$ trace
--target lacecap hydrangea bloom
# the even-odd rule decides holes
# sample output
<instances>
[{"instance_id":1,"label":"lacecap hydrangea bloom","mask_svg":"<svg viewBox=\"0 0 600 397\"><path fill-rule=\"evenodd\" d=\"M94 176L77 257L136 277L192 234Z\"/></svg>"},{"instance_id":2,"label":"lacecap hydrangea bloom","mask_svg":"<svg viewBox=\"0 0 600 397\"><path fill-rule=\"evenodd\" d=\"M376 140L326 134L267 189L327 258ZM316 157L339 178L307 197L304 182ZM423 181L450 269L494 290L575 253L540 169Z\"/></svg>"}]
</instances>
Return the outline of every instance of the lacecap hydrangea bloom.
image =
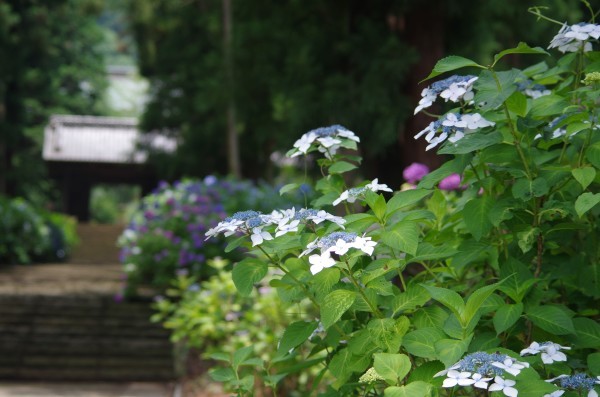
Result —
<instances>
[{"instance_id":1,"label":"lacecap hydrangea bloom","mask_svg":"<svg viewBox=\"0 0 600 397\"><path fill-rule=\"evenodd\" d=\"M284 210L275 210L269 214L264 214L258 211L249 210L237 212L206 232L206 239L223 233L226 237L238 233L249 235L254 246L261 244L267 240L272 240L285 234L298 231L300 224L310 221L317 224L327 221L335 223L342 228L345 221L343 218L330 214L323 210L309 209L304 209L296 210L293 208ZM268 226L270 230L265 230ZM274 233L275 237L271 234Z\"/></svg>"},{"instance_id":2,"label":"lacecap hydrangea bloom","mask_svg":"<svg viewBox=\"0 0 600 397\"><path fill-rule=\"evenodd\" d=\"M426 148L427 151L433 148L447 140L453 143L457 142L467 134L479 129L495 125L495 123L487 120L477 113L464 114L454 113L449 113L441 118L429 124L426 128L414 136L416 140L425 134L425 139L429 144Z\"/></svg>"},{"instance_id":3,"label":"lacecap hydrangea bloom","mask_svg":"<svg viewBox=\"0 0 600 397\"><path fill-rule=\"evenodd\" d=\"M351 131L340 125L334 125L326 127L321 127L310 131L306 133L294 143L293 148L286 154L290 157L294 157L307 154L311 148L316 148L328 158L335 154L345 141L349 141L360 142L360 139Z\"/></svg>"},{"instance_id":4,"label":"lacecap hydrangea bloom","mask_svg":"<svg viewBox=\"0 0 600 397\"><path fill-rule=\"evenodd\" d=\"M362 198L367 191L377 192L382 191L393 192L386 184L378 184L378 178L375 178L372 182L362 187L352 188L345 191L332 203L335 206L344 201L351 203L355 202L357 199Z\"/></svg>"},{"instance_id":5,"label":"lacecap hydrangea bloom","mask_svg":"<svg viewBox=\"0 0 600 397\"><path fill-rule=\"evenodd\" d=\"M333 253L337 255L345 255L351 249L359 250L368 255L371 256L377 243L371 240L371 237L361 237L354 233L342 232L334 232L315 240L307 245L306 250L301 253L300 257L304 256L318 249L320 250L320 254L314 254L309 257L309 261L311 264L310 270L313 275L318 273L324 269L336 265L336 260L330 255Z\"/></svg>"},{"instance_id":6,"label":"lacecap hydrangea bloom","mask_svg":"<svg viewBox=\"0 0 600 397\"><path fill-rule=\"evenodd\" d=\"M403 170L403 177L407 183L415 184L420 181L423 177L427 175L430 171L427 165L415 162L410 165Z\"/></svg>"},{"instance_id":7,"label":"lacecap hydrangea bloom","mask_svg":"<svg viewBox=\"0 0 600 397\"><path fill-rule=\"evenodd\" d=\"M517 382L503 377L507 373L514 376L518 375L523 368L530 367L528 363L518 361L505 354L497 353L476 352L466 356L461 360L447 369L436 374L433 376L446 376L442 386L446 388L457 386L470 386L491 391L502 391L506 396L513 397L518 395L517 389L513 387Z\"/></svg>"},{"instance_id":8,"label":"lacecap hydrangea bloom","mask_svg":"<svg viewBox=\"0 0 600 397\"><path fill-rule=\"evenodd\" d=\"M442 98L446 101L456 102L463 101L468 102L472 100L474 96L472 89L474 83L478 78L475 76L468 75L464 76L458 75L454 75L447 78L436 82L422 91L422 97L418 105L415 109L414 114L415 114L426 108L430 107L437 100L438 96Z\"/></svg>"},{"instance_id":9,"label":"lacecap hydrangea bloom","mask_svg":"<svg viewBox=\"0 0 600 397\"><path fill-rule=\"evenodd\" d=\"M553 383L562 388L563 390L557 391L550 395L551 397L560 396L567 390L575 391L580 395L587 392L586 397L598 397L598 394L594 388L596 384L600 384L598 380L590 377L586 374L582 373L578 373L573 375L562 375L545 381L548 382Z\"/></svg>"},{"instance_id":10,"label":"lacecap hydrangea bloom","mask_svg":"<svg viewBox=\"0 0 600 397\"><path fill-rule=\"evenodd\" d=\"M600 38L600 25L585 23L580 23L570 26L565 23L554 37L547 49L556 48L562 53L579 51L582 47L585 52L592 50L592 45L589 41L591 38L596 39Z\"/></svg>"}]
</instances>

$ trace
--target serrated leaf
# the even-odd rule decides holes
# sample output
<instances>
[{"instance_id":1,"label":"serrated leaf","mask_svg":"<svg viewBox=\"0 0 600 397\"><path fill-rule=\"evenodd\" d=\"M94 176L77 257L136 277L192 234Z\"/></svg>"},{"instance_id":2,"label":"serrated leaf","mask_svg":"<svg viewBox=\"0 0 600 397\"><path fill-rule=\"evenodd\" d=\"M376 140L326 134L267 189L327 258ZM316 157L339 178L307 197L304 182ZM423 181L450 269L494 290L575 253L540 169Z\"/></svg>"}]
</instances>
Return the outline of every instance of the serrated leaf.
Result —
<instances>
[{"instance_id":1,"label":"serrated leaf","mask_svg":"<svg viewBox=\"0 0 600 397\"><path fill-rule=\"evenodd\" d=\"M384 390L384 397L427 397L431 394L433 386L430 384L423 381L416 381L408 384L404 386L393 386L389 387Z\"/></svg>"},{"instance_id":2,"label":"serrated leaf","mask_svg":"<svg viewBox=\"0 0 600 397\"><path fill-rule=\"evenodd\" d=\"M475 134L466 134L465 137L455 144L449 141L438 151L438 154L466 154L481 150L499 143L502 142L502 136L499 131L494 130L488 133L479 132Z\"/></svg>"},{"instance_id":3,"label":"serrated leaf","mask_svg":"<svg viewBox=\"0 0 600 397\"><path fill-rule=\"evenodd\" d=\"M575 337L570 339L577 348L591 348L595 349L600 348L600 324L593 320L588 318L581 317L579 318L574 318L573 323L576 333Z\"/></svg>"},{"instance_id":4,"label":"serrated leaf","mask_svg":"<svg viewBox=\"0 0 600 397\"><path fill-rule=\"evenodd\" d=\"M353 170L357 168L357 166L351 163L344 161L338 161L331 165L328 170L330 174L340 174Z\"/></svg>"},{"instance_id":5,"label":"serrated leaf","mask_svg":"<svg viewBox=\"0 0 600 397\"><path fill-rule=\"evenodd\" d=\"M519 91L515 91L511 96L507 98L506 103L509 110L519 116L524 117L527 113L527 104L528 104L526 96Z\"/></svg>"},{"instance_id":6,"label":"serrated leaf","mask_svg":"<svg viewBox=\"0 0 600 397\"><path fill-rule=\"evenodd\" d=\"M411 365L409 358L405 354L381 353L377 353L373 355L374 359L374 363L373 366L376 372L386 380L390 385L398 384L408 373L410 371Z\"/></svg>"},{"instance_id":7,"label":"serrated leaf","mask_svg":"<svg viewBox=\"0 0 600 397\"><path fill-rule=\"evenodd\" d=\"M399 222L381 234L381 241L392 249L407 253L412 255L416 255L419 241L419 230L417 224L413 222Z\"/></svg>"},{"instance_id":8,"label":"serrated leaf","mask_svg":"<svg viewBox=\"0 0 600 397\"><path fill-rule=\"evenodd\" d=\"M442 339L435 342L435 347L437 356L439 360L443 362L446 367L449 367L457 362L463 355L467 350L473 335L470 335L469 337L463 340L447 339Z\"/></svg>"},{"instance_id":9,"label":"serrated leaf","mask_svg":"<svg viewBox=\"0 0 600 397\"><path fill-rule=\"evenodd\" d=\"M407 352L413 355L424 358L433 359L437 357L435 346L436 341L445 338L445 334L439 329L432 327L428 327L415 330L408 333L404 336L402 345Z\"/></svg>"},{"instance_id":10,"label":"serrated leaf","mask_svg":"<svg viewBox=\"0 0 600 397\"><path fill-rule=\"evenodd\" d=\"M533 54L548 55L550 54L540 47L535 47L533 48L523 42L519 42L519 44L514 48L504 50L494 56L494 64L498 62L502 58L507 55L514 54Z\"/></svg>"},{"instance_id":11,"label":"serrated leaf","mask_svg":"<svg viewBox=\"0 0 600 397\"><path fill-rule=\"evenodd\" d=\"M436 63L433 70L423 81L425 81L429 79L437 76L443 73L466 67L476 67L484 69L486 68L481 65L477 64L476 62L464 57L451 55L447 57L443 58Z\"/></svg>"},{"instance_id":12,"label":"serrated leaf","mask_svg":"<svg viewBox=\"0 0 600 397\"><path fill-rule=\"evenodd\" d=\"M600 376L600 352L596 352L588 355L587 359L587 363L589 371L594 375L596 376Z\"/></svg>"},{"instance_id":13,"label":"serrated leaf","mask_svg":"<svg viewBox=\"0 0 600 397\"><path fill-rule=\"evenodd\" d=\"M329 268L325 268L320 272L314 275L311 281L312 286L317 296L317 299L324 297L331 292L334 285L339 281L340 277L340 270L334 267Z\"/></svg>"},{"instance_id":14,"label":"serrated leaf","mask_svg":"<svg viewBox=\"0 0 600 397\"><path fill-rule=\"evenodd\" d=\"M422 306L429 301L430 297L427 291L422 287L418 285L412 285L408 287L406 291L394 297L391 303L392 317L409 310L412 310L419 306Z\"/></svg>"},{"instance_id":15,"label":"serrated leaf","mask_svg":"<svg viewBox=\"0 0 600 397\"><path fill-rule=\"evenodd\" d=\"M329 369L333 375L341 381L344 381L349 378L352 372L352 366L356 358L356 356L351 353L348 348L343 348L334 356L329 364Z\"/></svg>"},{"instance_id":16,"label":"serrated leaf","mask_svg":"<svg viewBox=\"0 0 600 397\"><path fill-rule=\"evenodd\" d=\"M467 300L463 314L460 318L463 326L465 326L474 318L481 307L485 302L488 297L502 284L502 280L500 282L479 288L472 293Z\"/></svg>"},{"instance_id":17,"label":"serrated leaf","mask_svg":"<svg viewBox=\"0 0 600 397\"><path fill-rule=\"evenodd\" d=\"M268 269L267 263L255 258L246 258L234 265L232 272L232 278L235 285L242 296L249 296L255 283L259 282L266 276Z\"/></svg>"},{"instance_id":18,"label":"serrated leaf","mask_svg":"<svg viewBox=\"0 0 600 397\"><path fill-rule=\"evenodd\" d=\"M294 348L298 346L307 340L312 333L317 327L318 323L314 321L312 322L299 321L291 324L286 328L280 341L278 351L285 353Z\"/></svg>"},{"instance_id":19,"label":"serrated leaf","mask_svg":"<svg viewBox=\"0 0 600 397\"><path fill-rule=\"evenodd\" d=\"M575 203L575 209L579 217L581 217L587 212L594 207L600 202L600 193L592 193L588 192L580 195L577 199Z\"/></svg>"},{"instance_id":20,"label":"serrated leaf","mask_svg":"<svg viewBox=\"0 0 600 397\"><path fill-rule=\"evenodd\" d=\"M377 346L387 352L396 352L400 347L404 335L410 326L410 322L406 317L402 316L396 320L390 319L374 319L370 321L367 327L372 339Z\"/></svg>"},{"instance_id":21,"label":"serrated leaf","mask_svg":"<svg viewBox=\"0 0 600 397\"><path fill-rule=\"evenodd\" d=\"M280 196L288 192L296 190L300 185L296 183L289 183L291 184L287 184L281 187L279 191Z\"/></svg>"},{"instance_id":22,"label":"serrated leaf","mask_svg":"<svg viewBox=\"0 0 600 397\"><path fill-rule=\"evenodd\" d=\"M570 105L563 96L551 94L553 95L547 95L537 98L533 100L531 108L528 115L533 118L549 116L562 114L564 109Z\"/></svg>"},{"instance_id":23,"label":"serrated leaf","mask_svg":"<svg viewBox=\"0 0 600 397\"><path fill-rule=\"evenodd\" d=\"M488 218L488 214L494 204L494 200L488 196L485 196L473 199L466 203L462 212L465 224L475 239L478 241L491 230L492 224Z\"/></svg>"},{"instance_id":24,"label":"serrated leaf","mask_svg":"<svg viewBox=\"0 0 600 397\"><path fill-rule=\"evenodd\" d=\"M233 370L234 369L227 367L229 368L214 368L210 370L209 371L209 376L214 380L218 382L229 382L236 379L236 376Z\"/></svg>"},{"instance_id":25,"label":"serrated leaf","mask_svg":"<svg viewBox=\"0 0 600 397\"><path fill-rule=\"evenodd\" d=\"M323 326L327 329L341 318L341 317L352 305L356 299L356 293L348 290L336 290L327 295L321 308L321 319Z\"/></svg>"},{"instance_id":26,"label":"serrated leaf","mask_svg":"<svg viewBox=\"0 0 600 397\"><path fill-rule=\"evenodd\" d=\"M237 367L244 361L252 354L254 350L253 346L246 346L248 347L241 348L235 351L233 355L232 362L233 367Z\"/></svg>"},{"instance_id":27,"label":"serrated leaf","mask_svg":"<svg viewBox=\"0 0 600 397\"><path fill-rule=\"evenodd\" d=\"M456 292L452 290L438 287L421 284L429 293L433 299L441 303L449 309L454 313L460 318L465 310L465 305L463 300L461 296Z\"/></svg>"},{"instance_id":28,"label":"serrated leaf","mask_svg":"<svg viewBox=\"0 0 600 397\"><path fill-rule=\"evenodd\" d=\"M386 215L390 216L389 215L400 209L414 204L418 202L429 195L433 192L432 190L418 189L413 189L411 190L401 191L396 194L389 200L387 204Z\"/></svg>"},{"instance_id":29,"label":"serrated leaf","mask_svg":"<svg viewBox=\"0 0 600 397\"><path fill-rule=\"evenodd\" d=\"M479 78L474 84L475 91L477 92L474 99L475 103L480 104L480 107L485 110L491 109L495 109L502 105L517 89L514 83L521 73L516 68L512 70L494 73L487 70L481 72Z\"/></svg>"},{"instance_id":30,"label":"serrated leaf","mask_svg":"<svg viewBox=\"0 0 600 397\"><path fill-rule=\"evenodd\" d=\"M505 331L516 323L520 317L523 311L523 303L518 303L516 304L507 304L499 308L496 312L493 318L493 324L497 334L499 334Z\"/></svg>"},{"instance_id":31,"label":"serrated leaf","mask_svg":"<svg viewBox=\"0 0 600 397\"><path fill-rule=\"evenodd\" d=\"M442 328L449 315L445 310L438 306L427 306L417 311L416 311L412 317L412 322L414 326L418 329L432 327L440 329Z\"/></svg>"},{"instance_id":32,"label":"serrated leaf","mask_svg":"<svg viewBox=\"0 0 600 397\"><path fill-rule=\"evenodd\" d=\"M573 322L569 316L562 310L554 306L537 306L529 309L526 313L527 317L538 327L554 335L563 335L574 334L576 333L574 327Z\"/></svg>"},{"instance_id":33,"label":"serrated leaf","mask_svg":"<svg viewBox=\"0 0 600 397\"><path fill-rule=\"evenodd\" d=\"M238 238L237 238L232 241L228 243L224 250L227 254L228 253L232 251L241 245L246 241L247 241L247 236L242 236Z\"/></svg>"},{"instance_id":34,"label":"serrated leaf","mask_svg":"<svg viewBox=\"0 0 600 397\"><path fill-rule=\"evenodd\" d=\"M587 148L586 153L586 159L591 163L598 169L600 169L600 142L596 142Z\"/></svg>"},{"instance_id":35,"label":"serrated leaf","mask_svg":"<svg viewBox=\"0 0 600 397\"><path fill-rule=\"evenodd\" d=\"M571 171L574 177L581 185L584 190L592 183L595 178L596 174L596 170L591 167L584 167L582 168L578 168Z\"/></svg>"},{"instance_id":36,"label":"serrated leaf","mask_svg":"<svg viewBox=\"0 0 600 397\"><path fill-rule=\"evenodd\" d=\"M512 188L512 193L514 198L524 201L528 201L535 197L540 197L548 193L549 187L547 181L543 178L537 178L532 180L525 178L519 178L514 184Z\"/></svg>"}]
</instances>

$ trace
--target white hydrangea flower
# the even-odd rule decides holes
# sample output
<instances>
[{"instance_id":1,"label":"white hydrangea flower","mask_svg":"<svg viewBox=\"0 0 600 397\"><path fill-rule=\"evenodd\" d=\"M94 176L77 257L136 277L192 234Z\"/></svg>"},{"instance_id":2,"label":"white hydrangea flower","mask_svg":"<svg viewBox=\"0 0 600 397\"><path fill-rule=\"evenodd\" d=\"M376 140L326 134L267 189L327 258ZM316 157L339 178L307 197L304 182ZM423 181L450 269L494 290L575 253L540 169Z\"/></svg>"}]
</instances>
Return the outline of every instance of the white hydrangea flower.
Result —
<instances>
[{"instance_id":1,"label":"white hydrangea flower","mask_svg":"<svg viewBox=\"0 0 600 397\"><path fill-rule=\"evenodd\" d=\"M261 227L257 227L252 229L251 240L253 244L251 245L255 246L263 243L263 241L268 240L272 240L273 236L269 233L265 231L263 231Z\"/></svg>"},{"instance_id":2,"label":"white hydrangea flower","mask_svg":"<svg viewBox=\"0 0 600 397\"><path fill-rule=\"evenodd\" d=\"M491 391L502 391L505 396L512 397L516 397L518 394L518 390L513 387L517 383L513 380L505 379L497 375L494 379L495 383L490 386L488 390Z\"/></svg>"},{"instance_id":3,"label":"white hydrangea flower","mask_svg":"<svg viewBox=\"0 0 600 397\"><path fill-rule=\"evenodd\" d=\"M495 123L487 120L477 113L464 114L454 113L449 113L436 121L431 123L424 129L415 135L416 140L425 134L425 139L429 144L425 150L429 150L448 139L450 142L455 143L464 137L466 133L470 133L478 129L495 125Z\"/></svg>"},{"instance_id":4,"label":"white hydrangea flower","mask_svg":"<svg viewBox=\"0 0 600 397\"><path fill-rule=\"evenodd\" d=\"M324 252L326 253L312 255L308 258L311 265L310 268L311 273L314 275L318 273L324 269L331 267L335 265L336 261L331 257L329 252Z\"/></svg>"},{"instance_id":5,"label":"white hydrangea flower","mask_svg":"<svg viewBox=\"0 0 600 397\"><path fill-rule=\"evenodd\" d=\"M422 110L433 105L438 96L438 95L446 101L458 102L461 101L469 102L473 99L474 95L472 91L473 85L478 78L470 75L466 76L454 75L450 77L436 82L423 90L421 95L422 97L418 105L415 109L414 114L416 114Z\"/></svg>"},{"instance_id":6,"label":"white hydrangea flower","mask_svg":"<svg viewBox=\"0 0 600 397\"><path fill-rule=\"evenodd\" d=\"M565 392L564 390L557 390L549 394L545 394L544 397L558 397L562 396Z\"/></svg>"},{"instance_id":7,"label":"white hydrangea flower","mask_svg":"<svg viewBox=\"0 0 600 397\"><path fill-rule=\"evenodd\" d=\"M294 143L293 148L289 157L295 157L303 154L307 154L313 145L316 145L317 149L328 157L336 153L342 143L343 139L351 140L355 142L360 142L360 139L351 131L340 125L334 125L327 127L321 127L310 131L306 133Z\"/></svg>"},{"instance_id":8,"label":"white hydrangea flower","mask_svg":"<svg viewBox=\"0 0 600 397\"><path fill-rule=\"evenodd\" d=\"M471 372L464 371L460 372L455 370L450 370L447 374L447 378L443 382L442 387L446 388L453 387L457 385L462 386L466 386L473 385L477 381L471 378Z\"/></svg>"},{"instance_id":9,"label":"white hydrangea flower","mask_svg":"<svg viewBox=\"0 0 600 397\"><path fill-rule=\"evenodd\" d=\"M298 231L298 229L300 221L298 220L293 220L288 223L280 223L277 227L275 236L278 237L290 232L294 232Z\"/></svg>"},{"instance_id":10,"label":"white hydrangea flower","mask_svg":"<svg viewBox=\"0 0 600 397\"><path fill-rule=\"evenodd\" d=\"M335 206L339 204L344 201L350 203L354 203L358 198L362 197L367 190L374 192L382 191L393 192L386 184L378 184L378 178L375 178L374 180L363 187L353 188L347 190L341 193L339 197L331 203Z\"/></svg>"},{"instance_id":11,"label":"white hydrangea flower","mask_svg":"<svg viewBox=\"0 0 600 397\"><path fill-rule=\"evenodd\" d=\"M548 48L556 48L561 52L577 52L583 47L583 51L587 52L592 50L592 45L588 40L591 38L598 39L600 36L600 25L581 23L571 26L564 24L552 40Z\"/></svg>"},{"instance_id":12,"label":"white hydrangea flower","mask_svg":"<svg viewBox=\"0 0 600 397\"><path fill-rule=\"evenodd\" d=\"M503 362L493 362L491 365L495 367L500 368L509 373L516 376L520 373L523 368L530 367L528 363L519 362L510 358L506 358Z\"/></svg>"},{"instance_id":13,"label":"white hydrangea flower","mask_svg":"<svg viewBox=\"0 0 600 397\"><path fill-rule=\"evenodd\" d=\"M489 382L493 379L491 378L484 378L482 374L476 373L472 374L472 379L476 382L472 385L475 387L483 389L488 389L489 385Z\"/></svg>"}]
</instances>

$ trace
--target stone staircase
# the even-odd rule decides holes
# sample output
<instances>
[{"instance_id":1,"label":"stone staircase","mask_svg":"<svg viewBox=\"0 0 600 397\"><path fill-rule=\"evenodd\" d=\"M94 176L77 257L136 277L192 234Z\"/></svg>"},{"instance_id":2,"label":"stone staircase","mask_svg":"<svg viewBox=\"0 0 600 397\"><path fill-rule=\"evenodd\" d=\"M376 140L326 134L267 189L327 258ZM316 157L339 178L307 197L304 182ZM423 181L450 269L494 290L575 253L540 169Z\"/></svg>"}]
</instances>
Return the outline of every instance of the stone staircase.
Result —
<instances>
[{"instance_id":1,"label":"stone staircase","mask_svg":"<svg viewBox=\"0 0 600 397\"><path fill-rule=\"evenodd\" d=\"M149 302L115 302L115 295L119 292L121 273L113 258L110 262L104 257L84 251L91 239L96 239L93 233L83 234L78 257L83 263L56 264L4 267L0 269L0 380L135 381L164 381L174 379L172 348L167 331L149 321L152 312ZM107 242L109 233L105 233L91 246L95 250L102 250L102 241Z\"/></svg>"}]
</instances>

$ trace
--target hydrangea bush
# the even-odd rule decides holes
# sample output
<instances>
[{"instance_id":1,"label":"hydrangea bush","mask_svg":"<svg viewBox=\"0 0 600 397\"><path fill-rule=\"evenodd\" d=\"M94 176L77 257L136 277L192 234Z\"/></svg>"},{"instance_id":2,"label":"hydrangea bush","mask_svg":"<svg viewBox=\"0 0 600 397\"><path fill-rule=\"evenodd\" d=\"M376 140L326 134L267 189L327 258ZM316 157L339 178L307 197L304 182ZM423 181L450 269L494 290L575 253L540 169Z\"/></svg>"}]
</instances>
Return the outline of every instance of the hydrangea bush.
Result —
<instances>
[{"instance_id":1,"label":"hydrangea bush","mask_svg":"<svg viewBox=\"0 0 600 397\"><path fill-rule=\"evenodd\" d=\"M227 257L231 259L241 259L240 252L223 253L224 241L218 238L206 242L204 234L230 213L242 208L252 207L267 210L275 208L284 202L303 203L308 192L306 189L294 196L281 197L272 186L265 184L256 185L249 181L239 181L208 176L203 180L185 180L171 184L162 181L153 193L143 198L138 210L132 216L131 221L118 240L118 244L121 248L121 259L127 277L125 295L134 295L139 286L150 286L159 291L166 289L177 272L186 272L192 276L203 278L211 274L211 268L204 266L207 259L219 256Z\"/></svg>"},{"instance_id":2,"label":"hydrangea bush","mask_svg":"<svg viewBox=\"0 0 600 397\"><path fill-rule=\"evenodd\" d=\"M312 308L303 319L290 324L279 339L289 357L300 357L334 381L315 384L313 394L323 396L419 396L487 395L532 397L549 396L597 396L600 371L600 252L599 235L600 137L598 133L598 103L600 92L600 52L595 51L600 27L593 23L559 26L559 32L549 47L559 51L557 60L544 49L523 44L496 54L489 66L455 55L439 60L428 79L468 67L468 73L445 78L427 87L415 112L425 111L435 119L415 138L428 140L429 147L452 158L432 173L417 165L406 170L404 189L391 195L390 188L376 180L354 187L346 186L344 174L358 167L361 159L353 153L361 139L347 128L337 125L313 130L302 136L287 155L324 154L318 163L325 176L315 184L319 195L308 208L293 211L286 208L267 214L252 210L234 214L206 232L208 237L231 235L228 251L243 245L247 251L245 258L233 267L232 278L241 295L247 295L266 278L285 303L308 304ZM230 370L215 369L216 379L228 382L238 395L253 395L254 378L240 377L238 370L245 363L261 370L271 365L245 350L217 356ZM501 70L502 60L515 53L539 61L526 69ZM306 368L291 367L278 373L282 379ZM446 111L440 115L429 113L437 101ZM323 338L310 338L315 330L323 330Z\"/></svg>"}]
</instances>

